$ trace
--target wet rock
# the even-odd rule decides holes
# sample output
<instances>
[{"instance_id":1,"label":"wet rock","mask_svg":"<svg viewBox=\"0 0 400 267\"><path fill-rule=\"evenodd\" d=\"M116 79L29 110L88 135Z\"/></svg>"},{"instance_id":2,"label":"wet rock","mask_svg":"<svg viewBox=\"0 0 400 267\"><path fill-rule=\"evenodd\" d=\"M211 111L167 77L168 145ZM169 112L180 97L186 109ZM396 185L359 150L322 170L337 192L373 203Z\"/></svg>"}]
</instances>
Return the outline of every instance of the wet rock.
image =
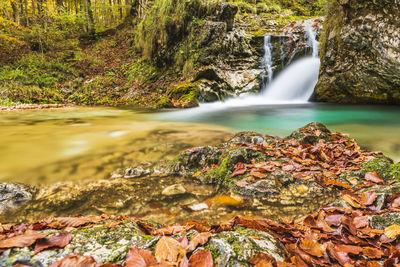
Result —
<instances>
[{"instance_id":1,"label":"wet rock","mask_svg":"<svg viewBox=\"0 0 400 267\"><path fill-rule=\"evenodd\" d=\"M292 173L284 170L278 166L264 177L255 180L249 176L232 176L236 164L240 163L247 164L270 161L277 162L285 162L289 160L284 158L276 158L256 149L257 146L271 144L285 140L290 140L300 142L306 144L312 144L321 139L331 140L330 132L325 126L319 123L310 123L304 127L300 128L284 139L267 135L263 135L251 132L244 132L236 134L231 140L217 147L201 147L192 149L182 153L174 160L170 163L169 170L174 170L174 175L183 175L189 177L194 175L196 179L206 184L220 185L224 188L247 198L269 205L281 205L282 207L289 207L288 212L291 213L290 207L295 207L306 206L310 208L327 204L335 199L337 192L333 187L323 187L312 179L308 180L294 178ZM246 179L252 179L252 182L246 182ZM281 163L275 163L279 166Z\"/></svg>"},{"instance_id":2,"label":"wet rock","mask_svg":"<svg viewBox=\"0 0 400 267\"><path fill-rule=\"evenodd\" d=\"M129 178L127 179L142 177L151 173L151 171L142 167L137 167L135 168L130 168L126 169L124 174L124 178ZM115 175L113 178L120 178Z\"/></svg>"},{"instance_id":3,"label":"wet rock","mask_svg":"<svg viewBox=\"0 0 400 267\"><path fill-rule=\"evenodd\" d=\"M319 80L315 90L314 99L318 101L346 103L383 103L400 104L400 42L399 19L400 7L397 0L378 0L373 2L358 0L331 2L325 25L325 32L322 39L321 64Z\"/></svg>"},{"instance_id":4,"label":"wet rock","mask_svg":"<svg viewBox=\"0 0 400 267\"><path fill-rule=\"evenodd\" d=\"M322 124L317 122L313 122L295 131L290 135L287 137L293 139L299 142L299 143L308 144L312 144L316 143L321 139L328 141L331 139L330 133L332 133Z\"/></svg>"},{"instance_id":5,"label":"wet rock","mask_svg":"<svg viewBox=\"0 0 400 267\"><path fill-rule=\"evenodd\" d=\"M168 196L172 196L184 194L187 192L185 188L182 184L175 184L170 186L169 186L165 188L162 192L162 195Z\"/></svg>"},{"instance_id":6,"label":"wet rock","mask_svg":"<svg viewBox=\"0 0 400 267\"><path fill-rule=\"evenodd\" d=\"M210 208L209 207L206 203L198 203L196 204L188 205L187 208L188 209L192 211L200 211L206 209Z\"/></svg>"},{"instance_id":7,"label":"wet rock","mask_svg":"<svg viewBox=\"0 0 400 267\"><path fill-rule=\"evenodd\" d=\"M124 263L128 252L131 246L135 246L141 249L154 250L155 245L161 237L145 235L134 221L127 220L115 226L111 227L105 227L105 221L91 228L76 230L72 232L72 240L67 246L61 249L46 250L35 254L33 247L17 248L9 249L1 253L0 258L0 265L6 267L10 267L14 265L18 262L22 262L28 265L39 266L49 266L54 262L71 255L76 254L92 256L97 262L104 263ZM288 254L282 243L266 232L258 231L239 227L231 231L222 232L217 234L212 234L208 242L198 249L209 249L213 255L215 262L219 266L249 266L248 259L256 253L264 253L272 256L279 260L283 260ZM187 234L189 241L196 232L196 231L191 230ZM53 236L61 231L55 230L46 230ZM177 238L186 233L182 233L172 237Z\"/></svg>"},{"instance_id":8,"label":"wet rock","mask_svg":"<svg viewBox=\"0 0 400 267\"><path fill-rule=\"evenodd\" d=\"M214 14L214 20L226 22L228 32L229 31L233 29L232 28L234 23L235 16L238 10L238 7L234 5L225 3L222 3L214 7L214 10L211 10L211 13Z\"/></svg>"},{"instance_id":9,"label":"wet rock","mask_svg":"<svg viewBox=\"0 0 400 267\"><path fill-rule=\"evenodd\" d=\"M0 183L0 214L17 208L25 204L33 198L37 190L35 187L23 184L17 183Z\"/></svg>"},{"instance_id":10,"label":"wet rock","mask_svg":"<svg viewBox=\"0 0 400 267\"><path fill-rule=\"evenodd\" d=\"M272 256L279 261L283 261L287 254L286 250L282 244L269 234L265 232L257 231L239 227L234 231L224 232L214 235L212 235L208 243L205 247L212 251L215 263L219 266L248 266L248 261L251 256L257 253L264 253ZM260 239L253 238L258 235Z\"/></svg>"}]
</instances>

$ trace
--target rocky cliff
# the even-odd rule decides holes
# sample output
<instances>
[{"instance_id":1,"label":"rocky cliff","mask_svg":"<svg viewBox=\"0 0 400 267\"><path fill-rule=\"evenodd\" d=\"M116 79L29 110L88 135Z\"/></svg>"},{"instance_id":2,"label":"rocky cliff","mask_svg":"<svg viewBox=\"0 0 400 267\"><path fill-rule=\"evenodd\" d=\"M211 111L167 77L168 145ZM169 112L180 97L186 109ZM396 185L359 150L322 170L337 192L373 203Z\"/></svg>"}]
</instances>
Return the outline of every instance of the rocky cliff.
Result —
<instances>
[{"instance_id":1,"label":"rocky cliff","mask_svg":"<svg viewBox=\"0 0 400 267\"><path fill-rule=\"evenodd\" d=\"M379 0L373 1L351 0L331 0L328 14L326 19L324 33L322 40L322 51L321 55L322 63L320 71L320 78L315 90L314 99L318 101L348 103L373 103L400 104L400 0Z\"/></svg>"}]
</instances>

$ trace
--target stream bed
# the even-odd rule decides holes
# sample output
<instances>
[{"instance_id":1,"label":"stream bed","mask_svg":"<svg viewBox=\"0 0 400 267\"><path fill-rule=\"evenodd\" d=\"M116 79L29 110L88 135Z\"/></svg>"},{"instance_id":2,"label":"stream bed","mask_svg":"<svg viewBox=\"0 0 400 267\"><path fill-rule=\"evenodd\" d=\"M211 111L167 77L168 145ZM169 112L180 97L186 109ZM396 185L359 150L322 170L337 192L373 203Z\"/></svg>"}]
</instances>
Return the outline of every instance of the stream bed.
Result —
<instances>
[{"instance_id":1,"label":"stream bed","mask_svg":"<svg viewBox=\"0 0 400 267\"><path fill-rule=\"evenodd\" d=\"M113 172L119 169L142 166L146 168L171 160L182 151L194 146L217 145L232 137L235 132L249 130L274 135L285 135L311 121L318 121L327 125L330 130L347 133L358 141L362 148L381 151L396 161L400 161L400 108L383 106L347 106L312 104L299 105L284 105L226 108L217 110L200 108L187 111L156 113L140 110L93 107L76 107L52 110L14 111L0 113L0 182L18 182L33 185L39 188L35 199L27 207L14 214L6 214L0 217L0 221L32 221L51 216L70 216L78 214L126 214L162 223L182 222L188 219L213 222L219 222L231 219L235 215L276 218L280 216L297 217L311 212L319 208L319 199L303 205L304 209L278 206L261 206L251 200L220 190L215 186L202 185L190 178L144 176L131 179L111 178ZM186 191L179 195L170 195L163 193L165 188L179 184L184 185ZM188 206L204 204L208 206L195 211Z\"/></svg>"}]
</instances>

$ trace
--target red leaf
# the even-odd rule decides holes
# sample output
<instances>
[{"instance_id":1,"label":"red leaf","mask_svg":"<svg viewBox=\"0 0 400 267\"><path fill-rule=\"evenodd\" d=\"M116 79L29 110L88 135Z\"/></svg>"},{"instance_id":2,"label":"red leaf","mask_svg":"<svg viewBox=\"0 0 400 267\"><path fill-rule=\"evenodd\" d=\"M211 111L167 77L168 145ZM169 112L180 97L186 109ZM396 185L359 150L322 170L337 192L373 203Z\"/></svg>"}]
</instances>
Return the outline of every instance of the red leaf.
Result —
<instances>
[{"instance_id":1,"label":"red leaf","mask_svg":"<svg viewBox=\"0 0 400 267\"><path fill-rule=\"evenodd\" d=\"M156 258L153 256L151 251L139 249L136 247L132 246L129 251L126 258L126 267L145 267L155 265L157 264Z\"/></svg>"},{"instance_id":2,"label":"red leaf","mask_svg":"<svg viewBox=\"0 0 400 267\"><path fill-rule=\"evenodd\" d=\"M89 256L76 255L72 255L64 258L62 260L55 262L48 267L94 267L96 266L96 262L93 257Z\"/></svg>"},{"instance_id":3,"label":"red leaf","mask_svg":"<svg viewBox=\"0 0 400 267\"><path fill-rule=\"evenodd\" d=\"M20 248L29 246L35 243L36 240L46 237L49 234L43 233L34 232L30 233L26 233L21 235L16 236L3 240L0 241L0 248L7 248L20 247Z\"/></svg>"},{"instance_id":4,"label":"red leaf","mask_svg":"<svg viewBox=\"0 0 400 267\"><path fill-rule=\"evenodd\" d=\"M72 236L71 232L66 232L68 233L62 233L58 235L54 236L49 239L39 239L36 244L35 246L34 253L38 253L43 250L53 247L62 248L69 244L71 240Z\"/></svg>"},{"instance_id":5,"label":"red leaf","mask_svg":"<svg viewBox=\"0 0 400 267\"><path fill-rule=\"evenodd\" d=\"M365 174L365 178L368 182L369 181L379 184L381 183L385 183L385 182L376 171L372 172L369 172Z\"/></svg>"},{"instance_id":6,"label":"red leaf","mask_svg":"<svg viewBox=\"0 0 400 267\"><path fill-rule=\"evenodd\" d=\"M211 252L207 250L198 250L198 251L191 255L190 259L189 260L189 267L213 267L213 260Z\"/></svg>"},{"instance_id":7,"label":"red leaf","mask_svg":"<svg viewBox=\"0 0 400 267\"><path fill-rule=\"evenodd\" d=\"M245 164L241 162L237 163L234 167L234 171L231 175L232 177L245 174L247 170L247 168Z\"/></svg>"},{"instance_id":8,"label":"red leaf","mask_svg":"<svg viewBox=\"0 0 400 267\"><path fill-rule=\"evenodd\" d=\"M190 241L188 248L187 246L187 251L190 252L196 249L196 248L199 244L202 245L206 243L209 239L211 235L211 233L209 232L204 232L202 233L198 233L194 235Z\"/></svg>"}]
</instances>

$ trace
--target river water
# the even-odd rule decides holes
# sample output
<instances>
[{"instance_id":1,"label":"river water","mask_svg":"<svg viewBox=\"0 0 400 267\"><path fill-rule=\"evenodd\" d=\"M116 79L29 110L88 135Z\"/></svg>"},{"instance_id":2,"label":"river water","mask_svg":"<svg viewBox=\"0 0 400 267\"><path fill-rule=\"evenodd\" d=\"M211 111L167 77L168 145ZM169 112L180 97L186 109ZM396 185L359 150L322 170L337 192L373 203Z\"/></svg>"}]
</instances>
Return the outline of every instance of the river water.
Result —
<instances>
[{"instance_id":1,"label":"river water","mask_svg":"<svg viewBox=\"0 0 400 267\"><path fill-rule=\"evenodd\" d=\"M312 121L319 121L326 124L331 130L344 132L357 139L363 148L382 151L396 161L400 161L400 108L385 106L355 106L312 104L301 105L277 105L227 108L222 110L206 112L196 110L177 112L152 113L147 111L96 107L77 107L49 110L9 111L0 113L0 182L20 182L38 186L41 190L35 201L15 215L0 215L0 221L32 221L51 216L69 216L79 214L124 214L137 216L149 220L165 223L181 222L188 219L216 222L227 220L237 215L248 216L260 216L273 218L284 216L294 217L312 212L320 206L309 204L303 212L297 207L287 207L273 206L254 209L252 200L236 201L229 192L222 192L216 187L201 185L192 179L173 177L147 177L132 179L110 179L111 173L120 168L141 166L148 167L160 162L166 162L176 156L180 151L194 146L217 145L228 139L237 131L250 130L273 135L287 135L293 130ZM190 194L180 197L170 198L160 194L165 188L176 183L184 184ZM207 203L210 208L197 212L192 212L185 209L185 205Z\"/></svg>"}]
</instances>

